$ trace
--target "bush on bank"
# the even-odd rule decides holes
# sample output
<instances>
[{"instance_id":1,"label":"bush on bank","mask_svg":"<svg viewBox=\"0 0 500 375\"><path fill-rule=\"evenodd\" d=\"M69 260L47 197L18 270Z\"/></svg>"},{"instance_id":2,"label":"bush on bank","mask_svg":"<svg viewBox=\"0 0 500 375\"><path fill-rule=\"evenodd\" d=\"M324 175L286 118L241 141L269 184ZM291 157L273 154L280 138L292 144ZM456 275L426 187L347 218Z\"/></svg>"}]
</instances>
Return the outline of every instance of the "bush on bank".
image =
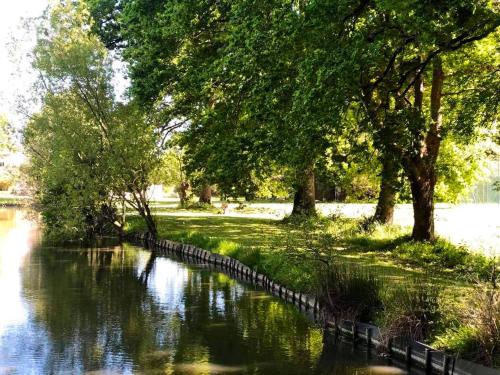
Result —
<instances>
[{"instance_id":1,"label":"bush on bank","mask_svg":"<svg viewBox=\"0 0 500 375\"><path fill-rule=\"evenodd\" d=\"M498 284L500 280L499 273L494 273L490 282L481 282L477 283L474 289L469 302L460 313L453 327L436 337L434 346L457 353L463 357L475 361L494 367L500 367L500 288Z\"/></svg>"}]
</instances>

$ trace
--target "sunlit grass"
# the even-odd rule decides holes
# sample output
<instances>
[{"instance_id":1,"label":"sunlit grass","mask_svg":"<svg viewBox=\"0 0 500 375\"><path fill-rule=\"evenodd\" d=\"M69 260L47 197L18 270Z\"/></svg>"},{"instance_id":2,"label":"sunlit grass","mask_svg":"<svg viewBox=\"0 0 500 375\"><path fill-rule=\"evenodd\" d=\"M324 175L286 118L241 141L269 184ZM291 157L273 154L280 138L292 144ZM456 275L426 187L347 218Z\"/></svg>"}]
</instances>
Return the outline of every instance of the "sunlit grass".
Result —
<instances>
[{"instance_id":1,"label":"sunlit grass","mask_svg":"<svg viewBox=\"0 0 500 375\"><path fill-rule=\"evenodd\" d=\"M0 197L0 206L18 206L22 205L26 203L26 198L18 197Z\"/></svg>"},{"instance_id":2,"label":"sunlit grass","mask_svg":"<svg viewBox=\"0 0 500 375\"><path fill-rule=\"evenodd\" d=\"M214 216L183 216L169 215L156 217L160 237L188 243L225 255L231 256L263 271L271 271L278 282L300 290L311 290L312 286L308 285L304 277L296 275L308 271L305 263L294 260L293 265L285 258L290 257L290 248L293 248L295 258L306 252L307 242L303 226L291 223L287 224L273 220L242 217ZM399 227L376 226L368 232L359 231L359 222L353 219L339 218L330 219L324 218L319 220L320 224L313 223L314 228L309 228L308 236L315 232L330 235L332 239L330 251L340 262L357 264L367 268L386 281L388 285L425 275L451 290L460 291L469 284L463 278L444 268L431 264L427 267L424 260L417 261L407 258L411 252L402 252L399 256L397 251L403 244L408 249L408 229ZM136 216L129 216L127 230L131 232L145 230L141 220Z\"/></svg>"}]
</instances>

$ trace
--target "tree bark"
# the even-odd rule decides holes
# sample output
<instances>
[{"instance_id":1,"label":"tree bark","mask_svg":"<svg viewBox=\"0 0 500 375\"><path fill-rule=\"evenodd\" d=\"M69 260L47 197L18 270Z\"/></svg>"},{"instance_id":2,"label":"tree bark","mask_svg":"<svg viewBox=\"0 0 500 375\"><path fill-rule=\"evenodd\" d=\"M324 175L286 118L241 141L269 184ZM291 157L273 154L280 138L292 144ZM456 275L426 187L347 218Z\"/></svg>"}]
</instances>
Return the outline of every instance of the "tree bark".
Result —
<instances>
[{"instance_id":1,"label":"tree bark","mask_svg":"<svg viewBox=\"0 0 500 375\"><path fill-rule=\"evenodd\" d=\"M157 230L156 223L153 216L152 215L148 204L146 202L144 210L144 218L149 232L155 239L157 236Z\"/></svg>"},{"instance_id":2,"label":"tree bark","mask_svg":"<svg viewBox=\"0 0 500 375\"><path fill-rule=\"evenodd\" d=\"M412 195L412 200L414 216L414 224L412 234L412 239L416 241L431 241L435 240L434 223L434 191L436 180L434 168L430 170L421 170L419 167L415 173L411 173L409 177Z\"/></svg>"},{"instance_id":3,"label":"tree bark","mask_svg":"<svg viewBox=\"0 0 500 375\"><path fill-rule=\"evenodd\" d=\"M150 209L147 197L144 190L138 190L132 192L133 200L128 200L133 206L144 220L149 233L155 238L157 237L157 230L156 223Z\"/></svg>"},{"instance_id":4,"label":"tree bark","mask_svg":"<svg viewBox=\"0 0 500 375\"><path fill-rule=\"evenodd\" d=\"M186 181L182 181L178 187L178 193L181 207L183 207L186 205L188 198L188 196L189 182Z\"/></svg>"},{"instance_id":5,"label":"tree bark","mask_svg":"<svg viewBox=\"0 0 500 375\"><path fill-rule=\"evenodd\" d=\"M199 202L202 203L211 204L212 190L211 186L208 184L204 184L202 187L199 198Z\"/></svg>"},{"instance_id":6,"label":"tree bark","mask_svg":"<svg viewBox=\"0 0 500 375\"><path fill-rule=\"evenodd\" d=\"M382 169L380 191L376 208L375 213L372 219L375 222L383 224L390 224L393 222L394 210L398 188L397 178L398 174L398 168L395 160L394 160L389 156L385 156L382 161Z\"/></svg>"},{"instance_id":7,"label":"tree bark","mask_svg":"<svg viewBox=\"0 0 500 375\"><path fill-rule=\"evenodd\" d=\"M315 178L314 171L312 167L308 167L304 172L303 176L301 176L297 182L296 189L294 196L294 200L293 204L292 215L312 215L316 214L315 203Z\"/></svg>"},{"instance_id":8,"label":"tree bark","mask_svg":"<svg viewBox=\"0 0 500 375\"><path fill-rule=\"evenodd\" d=\"M436 166L436 162L439 152L441 140L441 128L442 124L441 105L441 100L444 77L441 60L437 57L433 64L433 71L430 106L431 122L430 127L426 135L420 154L408 158L405 162L405 168L410 182L412 194L412 200L414 212L414 224L412 234L412 239L416 241L431 241L435 240L434 224L434 192L437 179Z\"/></svg>"}]
</instances>

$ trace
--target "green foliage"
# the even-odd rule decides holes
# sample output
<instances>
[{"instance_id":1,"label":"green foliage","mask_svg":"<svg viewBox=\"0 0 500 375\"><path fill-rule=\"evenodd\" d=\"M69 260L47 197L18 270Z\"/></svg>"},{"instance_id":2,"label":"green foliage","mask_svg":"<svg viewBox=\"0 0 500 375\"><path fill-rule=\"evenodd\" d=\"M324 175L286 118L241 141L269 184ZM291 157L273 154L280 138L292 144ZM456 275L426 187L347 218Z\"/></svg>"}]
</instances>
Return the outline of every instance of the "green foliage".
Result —
<instances>
[{"instance_id":1,"label":"green foliage","mask_svg":"<svg viewBox=\"0 0 500 375\"><path fill-rule=\"evenodd\" d=\"M266 178L260 180L257 184L257 190L255 193L255 199L270 199L272 200L285 199L291 196L291 190L289 186L288 181L284 175L280 175L275 172L270 176Z\"/></svg>"},{"instance_id":2,"label":"green foliage","mask_svg":"<svg viewBox=\"0 0 500 375\"><path fill-rule=\"evenodd\" d=\"M444 349L457 354L464 358L473 359L477 354L478 343L477 338L477 331L473 326L461 325L456 328L452 328L448 330L443 334L436 337L436 339L433 343L433 347L440 349Z\"/></svg>"},{"instance_id":3,"label":"green foliage","mask_svg":"<svg viewBox=\"0 0 500 375\"><path fill-rule=\"evenodd\" d=\"M261 2L246 1L226 2L196 1L186 2L87 0L96 22L94 30L111 49L121 42L123 57L129 62L133 97L153 112L163 132L181 129L187 171L195 185L217 184L222 195L254 197L260 183L273 177L269 170L289 171L292 185L299 192L305 170L311 168L332 178L335 186L341 186L350 201L374 199L377 193L378 158L383 161L390 156L394 160L397 179L402 166L413 181L434 180L436 161L442 151L437 199L457 201L474 179L474 158L457 160L450 146L439 147L440 140L449 137L463 144L475 137L477 128L491 125L498 116L498 58L495 49L500 21L497 10L491 2L482 0L473 5L460 1L426 4L413 0L395 3L383 1L357 3L350 0L289 3L281 0ZM431 95L434 67L444 69L444 88L436 86L439 95ZM434 238L430 229L424 237ZM462 169L457 173L453 166L460 165Z\"/></svg>"},{"instance_id":4,"label":"green foliage","mask_svg":"<svg viewBox=\"0 0 500 375\"><path fill-rule=\"evenodd\" d=\"M367 218L358 223L350 223L352 227L351 233L344 232L348 239L349 244L356 247L368 249L371 251L386 251L395 249L398 245L409 241L410 238L406 230L399 226L395 225L386 225L373 222L370 218Z\"/></svg>"},{"instance_id":5,"label":"green foliage","mask_svg":"<svg viewBox=\"0 0 500 375\"><path fill-rule=\"evenodd\" d=\"M473 253L464 247L451 244L447 241L439 239L433 243L411 242L404 242L394 248L393 253L400 259L410 264L421 266L432 267L439 269L448 269L458 271L464 276L472 276L484 279L488 277L491 268L492 260L482 255Z\"/></svg>"},{"instance_id":6,"label":"green foliage","mask_svg":"<svg viewBox=\"0 0 500 375\"><path fill-rule=\"evenodd\" d=\"M35 191L35 208L41 211L44 224L51 236L63 239L79 239L100 234L115 233L121 229L118 207L125 200L147 217L147 201L145 193L157 161L156 136L152 128L134 105L123 105L115 102L110 82L112 76L111 61L103 44L88 29L92 22L86 9L82 4L60 3L50 8L38 26L38 41L34 51L33 66L40 74L42 108L34 114L24 130L24 146L30 159L29 180Z\"/></svg>"},{"instance_id":7,"label":"green foliage","mask_svg":"<svg viewBox=\"0 0 500 375\"><path fill-rule=\"evenodd\" d=\"M318 295L322 302L334 316L340 319L345 319L355 321L372 322L381 307L380 292L382 288L380 280L368 269L360 267L356 265L341 263L337 261L333 261L320 268L319 285Z\"/></svg>"},{"instance_id":8,"label":"green foliage","mask_svg":"<svg viewBox=\"0 0 500 375\"><path fill-rule=\"evenodd\" d=\"M340 219L344 224L337 235L342 237L345 244L364 251L384 252L402 263L430 270L438 270L448 272L452 271L466 279L479 278L484 280L488 278L494 260L478 253L473 252L463 246L454 244L444 239L440 238L433 242L426 242L412 241L406 229L395 225L381 225L365 219L360 221L349 219Z\"/></svg>"},{"instance_id":9,"label":"green foliage","mask_svg":"<svg viewBox=\"0 0 500 375\"><path fill-rule=\"evenodd\" d=\"M427 282L422 278L420 278L386 291L383 297L383 309L379 319L381 325L384 329L383 336L387 338L392 337L402 337L409 340L420 341L427 341L436 331L438 324L442 318L439 306L439 289L437 285Z\"/></svg>"},{"instance_id":10,"label":"green foliage","mask_svg":"<svg viewBox=\"0 0 500 375\"><path fill-rule=\"evenodd\" d=\"M12 136L10 127L6 118L0 114L0 152L2 152L7 151L12 149Z\"/></svg>"},{"instance_id":11,"label":"green foliage","mask_svg":"<svg viewBox=\"0 0 500 375\"><path fill-rule=\"evenodd\" d=\"M463 201L470 193L473 187L482 177L485 168L484 164L486 157L484 150L484 143L480 142L474 142L468 145L461 145L448 139L443 142L437 163L438 182L436 186L436 201L451 202L456 203L461 200Z\"/></svg>"},{"instance_id":12,"label":"green foliage","mask_svg":"<svg viewBox=\"0 0 500 375\"><path fill-rule=\"evenodd\" d=\"M154 109L165 129L184 127L181 139L186 150L186 168L194 185L199 185L197 179L218 185L219 191L225 196L254 198L260 184L273 177L270 171L291 167L294 178L300 179L303 167L312 165L328 144L326 136L329 130L337 127L338 109L344 107L345 97L337 90L336 102L330 96L320 103L307 97L301 90L307 84L310 67L306 64L296 64L304 55L306 41L303 37L303 16L292 10L288 3L278 0L268 2L208 3L204 1L184 2L121 2L119 7L113 7L107 2L89 1L92 12L97 18L97 24L105 26L108 19L119 22L120 37L127 42L123 55L131 64L132 92L136 99ZM318 119L305 118L305 113L326 116ZM105 29L99 28L103 40L108 40ZM264 195L275 194L264 190ZM165 96L169 97L168 104L164 100ZM323 97L315 94L315 99ZM283 196L283 189L278 193Z\"/></svg>"},{"instance_id":13,"label":"green foliage","mask_svg":"<svg viewBox=\"0 0 500 375\"><path fill-rule=\"evenodd\" d=\"M162 184L168 186L174 186L176 187L186 180L184 169L183 158L183 153L182 149L177 146L173 146L168 148L163 154L161 158L161 162L155 172L153 179L154 183Z\"/></svg>"},{"instance_id":14,"label":"green foliage","mask_svg":"<svg viewBox=\"0 0 500 375\"><path fill-rule=\"evenodd\" d=\"M481 282L476 284L473 291L469 294L465 307L459 316L458 321L455 325L437 337L434 343L437 347L449 350L455 352L468 359L480 362L488 366L492 366L496 367L500 366L500 290L498 286L498 281L500 280L498 270L492 270L491 279L487 282Z\"/></svg>"}]
</instances>

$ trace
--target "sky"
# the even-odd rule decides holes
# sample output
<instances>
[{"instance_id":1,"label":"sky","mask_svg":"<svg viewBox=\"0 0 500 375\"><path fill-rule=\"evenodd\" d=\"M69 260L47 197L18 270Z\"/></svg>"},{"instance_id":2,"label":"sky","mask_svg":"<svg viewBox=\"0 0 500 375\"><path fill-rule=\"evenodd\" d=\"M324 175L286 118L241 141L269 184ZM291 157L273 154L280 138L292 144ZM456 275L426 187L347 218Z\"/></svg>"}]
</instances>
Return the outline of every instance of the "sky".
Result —
<instances>
[{"instance_id":1,"label":"sky","mask_svg":"<svg viewBox=\"0 0 500 375\"><path fill-rule=\"evenodd\" d=\"M23 26L28 19L40 16L52 0L0 0L0 116L5 116L13 127L18 130L22 129L28 118L17 109L20 102L31 111L36 110L27 100L30 90L36 78L36 74L31 69L30 60L27 56L33 48L36 40L34 31L28 32ZM118 100L126 101L125 92L129 84L129 80L125 78L127 69L125 64L117 58L113 58L114 77L112 83Z\"/></svg>"},{"instance_id":2,"label":"sky","mask_svg":"<svg viewBox=\"0 0 500 375\"><path fill-rule=\"evenodd\" d=\"M15 99L19 93L26 93L32 83L33 75L28 74L30 66L28 60L25 56L33 46L35 38L33 34L26 33L22 28L23 18L40 16L48 4L49 0L0 0L0 113L6 116L12 122L22 122L16 114L15 107ZM13 49L13 37L20 40Z\"/></svg>"}]
</instances>

